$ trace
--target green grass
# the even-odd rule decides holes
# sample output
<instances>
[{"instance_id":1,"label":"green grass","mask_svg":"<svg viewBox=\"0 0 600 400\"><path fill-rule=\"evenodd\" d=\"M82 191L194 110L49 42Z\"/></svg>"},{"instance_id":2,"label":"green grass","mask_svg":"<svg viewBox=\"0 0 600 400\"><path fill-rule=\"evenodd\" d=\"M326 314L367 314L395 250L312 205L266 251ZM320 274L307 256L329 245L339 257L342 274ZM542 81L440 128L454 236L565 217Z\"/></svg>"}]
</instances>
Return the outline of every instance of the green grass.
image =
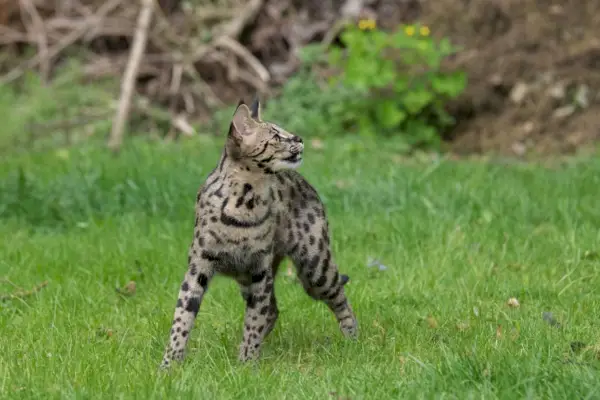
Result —
<instances>
[{"instance_id":1,"label":"green grass","mask_svg":"<svg viewBox=\"0 0 600 400\"><path fill-rule=\"evenodd\" d=\"M53 153L8 157L0 166L0 293L7 293L48 280L48 286L32 296L0 303L0 398L150 398L255 399L561 398L600 398L599 357L600 262L594 252L600 250L600 160L588 159L551 168L521 164L443 161L394 164L391 153L376 151L377 147L391 148L389 143L360 145L359 140L325 140L325 150L308 149L302 173L316 186L325 201L331 222L334 255L342 271L352 278L347 290L362 329L358 342L344 341L327 307L309 299L283 269L276 286L282 316L265 344L259 364L240 365L236 360L244 309L235 283L224 278L214 279L203 304L189 344L186 361L166 375L156 372L168 335L177 292L186 267L187 247L192 238L195 191L216 162L220 144L207 139L196 139L180 144L132 144L118 157L88 149L72 150L66 160ZM133 279L138 284L135 295L125 298L114 291ZM366 267L371 256L387 266L387 270ZM550 311L562 326L551 326L541 316ZM505 304L510 297L517 297L521 307L512 309ZM588 347L573 353L571 343L580 341Z\"/></svg>"}]
</instances>

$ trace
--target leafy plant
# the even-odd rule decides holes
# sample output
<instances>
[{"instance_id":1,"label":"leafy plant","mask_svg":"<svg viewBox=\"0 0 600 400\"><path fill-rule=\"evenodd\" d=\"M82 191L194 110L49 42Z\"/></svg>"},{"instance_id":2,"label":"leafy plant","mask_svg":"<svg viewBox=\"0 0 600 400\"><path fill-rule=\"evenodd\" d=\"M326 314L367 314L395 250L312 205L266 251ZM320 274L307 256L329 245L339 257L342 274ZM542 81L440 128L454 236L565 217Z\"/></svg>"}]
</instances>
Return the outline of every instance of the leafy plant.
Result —
<instances>
[{"instance_id":1,"label":"leafy plant","mask_svg":"<svg viewBox=\"0 0 600 400\"><path fill-rule=\"evenodd\" d=\"M429 29L424 26L400 26L393 32L365 28L365 23L357 25L348 25L341 34L341 40L346 48L334 47L328 51L326 64L337 72L329 81L331 89L345 88L355 94L352 101L345 105L347 113L353 116L354 125L362 135L373 136L379 134L402 133L410 146L438 146L440 139L439 132L455 121L445 110L446 101L459 95L466 88L466 74L461 71L443 72L440 67L445 58L455 53L456 49L446 37L438 42L429 35Z\"/></svg>"},{"instance_id":2,"label":"leafy plant","mask_svg":"<svg viewBox=\"0 0 600 400\"><path fill-rule=\"evenodd\" d=\"M395 32L376 31L368 21L362 21L357 25L347 25L340 36L345 47L331 47L327 49L320 44L304 46L300 54L302 62L300 69L286 82L278 96L265 103L264 118L280 123L287 129L305 136L325 136L354 133L371 138L382 135L394 136L394 146L405 152L417 147L437 148L441 143L441 132L455 121L445 110L447 101L461 93L466 85L466 76L462 71L446 72L441 71L442 61L456 51L447 38L437 41L430 37L428 28L424 26L399 26ZM230 108L216 112L215 119L221 131L228 123L232 112Z\"/></svg>"}]
</instances>

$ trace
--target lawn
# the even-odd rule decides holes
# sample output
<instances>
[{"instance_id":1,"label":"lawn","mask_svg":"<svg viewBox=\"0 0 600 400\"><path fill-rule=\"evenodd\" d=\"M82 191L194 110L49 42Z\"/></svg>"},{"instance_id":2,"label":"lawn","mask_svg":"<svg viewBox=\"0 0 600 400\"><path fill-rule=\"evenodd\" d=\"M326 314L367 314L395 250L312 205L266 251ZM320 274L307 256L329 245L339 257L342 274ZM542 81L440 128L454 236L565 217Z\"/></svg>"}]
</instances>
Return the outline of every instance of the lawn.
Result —
<instances>
[{"instance_id":1,"label":"lawn","mask_svg":"<svg viewBox=\"0 0 600 400\"><path fill-rule=\"evenodd\" d=\"M0 398L78 398L327 399L490 398L600 398L600 255L600 160L591 158L552 166L498 162L436 160L403 162L392 155L391 144L337 139L325 140L323 149L309 148L301 171L319 191L327 207L333 236L333 251L341 270L352 278L346 289L359 321L360 335L358 342L345 341L327 307L308 298L282 267L276 284L281 316L257 364L240 365L236 359L243 321L243 303L235 283L224 278L215 278L204 301L189 343L186 361L166 374L158 372L192 235L194 199L198 187L217 161L221 144L217 140L195 139L176 144L150 144L134 140L118 158L91 148L7 157L0 165L0 294L6 294L48 281L47 286L32 295L0 302ZM116 292L134 280L135 292ZM518 299L519 308L506 305L511 297Z\"/></svg>"}]
</instances>

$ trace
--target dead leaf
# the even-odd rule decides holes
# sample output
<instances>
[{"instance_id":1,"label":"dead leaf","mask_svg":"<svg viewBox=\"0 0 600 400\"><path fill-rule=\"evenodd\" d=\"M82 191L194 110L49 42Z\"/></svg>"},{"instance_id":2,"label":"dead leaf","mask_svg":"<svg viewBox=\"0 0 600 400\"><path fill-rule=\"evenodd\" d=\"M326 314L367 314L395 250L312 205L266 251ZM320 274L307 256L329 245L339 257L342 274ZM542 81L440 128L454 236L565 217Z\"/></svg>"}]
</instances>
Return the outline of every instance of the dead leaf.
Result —
<instances>
[{"instance_id":1,"label":"dead leaf","mask_svg":"<svg viewBox=\"0 0 600 400\"><path fill-rule=\"evenodd\" d=\"M136 285L135 281L132 280L127 283L123 288L118 288L116 289L117 293L118 293L124 296L133 296L136 292Z\"/></svg>"},{"instance_id":2,"label":"dead leaf","mask_svg":"<svg viewBox=\"0 0 600 400\"><path fill-rule=\"evenodd\" d=\"M348 187L348 182L347 182L343 180L336 180L335 183L336 187L339 187L337 188L342 189Z\"/></svg>"},{"instance_id":3,"label":"dead leaf","mask_svg":"<svg viewBox=\"0 0 600 400\"><path fill-rule=\"evenodd\" d=\"M508 299L507 304L509 307L516 308L520 307L519 301L515 298L513 297Z\"/></svg>"},{"instance_id":4,"label":"dead leaf","mask_svg":"<svg viewBox=\"0 0 600 400\"><path fill-rule=\"evenodd\" d=\"M502 332L502 326L500 325L498 325L496 329L496 337L497 339L501 339L503 335Z\"/></svg>"},{"instance_id":5,"label":"dead leaf","mask_svg":"<svg viewBox=\"0 0 600 400\"><path fill-rule=\"evenodd\" d=\"M456 327L459 331L463 332L467 331L470 327L470 325L468 321L461 321L456 324Z\"/></svg>"},{"instance_id":6,"label":"dead leaf","mask_svg":"<svg viewBox=\"0 0 600 400\"><path fill-rule=\"evenodd\" d=\"M113 335L113 330L108 328L102 327L101 325L101 327L97 329L96 334L98 337L103 338L111 338Z\"/></svg>"},{"instance_id":7,"label":"dead leaf","mask_svg":"<svg viewBox=\"0 0 600 400\"><path fill-rule=\"evenodd\" d=\"M430 314L427 318L427 322L429 327L433 329L439 328L438 327L438 323L436 319L432 316Z\"/></svg>"},{"instance_id":8,"label":"dead leaf","mask_svg":"<svg viewBox=\"0 0 600 400\"><path fill-rule=\"evenodd\" d=\"M311 140L311 146L313 149L320 150L324 148L325 147L323 141L317 138L315 138Z\"/></svg>"}]
</instances>

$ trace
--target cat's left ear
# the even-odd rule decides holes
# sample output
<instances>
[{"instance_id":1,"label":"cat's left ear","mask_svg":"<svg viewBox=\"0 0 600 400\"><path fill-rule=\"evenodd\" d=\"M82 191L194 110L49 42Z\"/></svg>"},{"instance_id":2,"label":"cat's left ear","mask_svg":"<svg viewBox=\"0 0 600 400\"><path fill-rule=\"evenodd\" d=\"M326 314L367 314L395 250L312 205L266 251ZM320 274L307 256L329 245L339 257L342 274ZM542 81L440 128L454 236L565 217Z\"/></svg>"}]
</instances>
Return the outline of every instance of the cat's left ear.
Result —
<instances>
[{"instance_id":1,"label":"cat's left ear","mask_svg":"<svg viewBox=\"0 0 600 400\"><path fill-rule=\"evenodd\" d=\"M261 121L261 105L259 97L257 92L254 98L252 103L250 107L251 115L252 119L253 119L257 121Z\"/></svg>"}]
</instances>

